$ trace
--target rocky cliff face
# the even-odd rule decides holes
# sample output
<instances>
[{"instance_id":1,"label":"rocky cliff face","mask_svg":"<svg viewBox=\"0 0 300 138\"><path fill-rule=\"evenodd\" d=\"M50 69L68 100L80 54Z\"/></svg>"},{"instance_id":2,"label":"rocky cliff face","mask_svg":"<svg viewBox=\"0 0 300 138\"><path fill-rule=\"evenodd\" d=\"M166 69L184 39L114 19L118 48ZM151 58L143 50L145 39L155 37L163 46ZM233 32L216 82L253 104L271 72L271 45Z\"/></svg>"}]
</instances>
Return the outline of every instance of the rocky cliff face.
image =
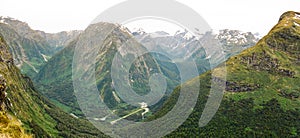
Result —
<instances>
[{"instance_id":1,"label":"rocky cliff face","mask_svg":"<svg viewBox=\"0 0 300 138\"><path fill-rule=\"evenodd\" d=\"M5 111L6 110L6 106L5 103L7 94L5 90L6 90L6 81L4 77L0 74L0 111Z\"/></svg>"},{"instance_id":2,"label":"rocky cliff face","mask_svg":"<svg viewBox=\"0 0 300 138\"><path fill-rule=\"evenodd\" d=\"M4 76L2 75L4 74L0 74L0 110L2 111L6 111L6 108L9 104L7 97L7 91L6 93L7 86L7 82ZM7 47L1 35L0 38L0 62L8 63L9 64L13 64L13 60L10 55L7 49Z\"/></svg>"}]
</instances>

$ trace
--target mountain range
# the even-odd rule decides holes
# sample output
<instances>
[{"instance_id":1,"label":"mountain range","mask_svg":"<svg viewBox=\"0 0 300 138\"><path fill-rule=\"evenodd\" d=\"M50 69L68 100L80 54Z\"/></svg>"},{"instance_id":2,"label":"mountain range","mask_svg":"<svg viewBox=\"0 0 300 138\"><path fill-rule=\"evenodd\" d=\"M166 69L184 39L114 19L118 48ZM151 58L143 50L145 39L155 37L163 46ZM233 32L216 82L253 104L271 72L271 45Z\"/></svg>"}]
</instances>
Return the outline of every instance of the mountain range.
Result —
<instances>
[{"instance_id":1,"label":"mountain range","mask_svg":"<svg viewBox=\"0 0 300 138\"><path fill-rule=\"evenodd\" d=\"M181 32L174 35L170 35L164 32L147 33L145 32L131 32L127 29L116 24L113 26L118 29L113 37L119 38L124 38L123 40L111 40L112 38L108 37L104 43L108 45L98 47L106 47L97 54L105 56L97 58L96 65L100 65L96 69L101 77L97 83L100 91L103 97L111 97L103 99L116 108L114 103L118 103L120 98L114 94L114 90L111 86L112 81L109 73L115 51L113 47L115 43L118 45L125 40L128 40L133 38L138 41L134 43L139 43L149 50L150 49L169 46L170 47L177 47L177 49L168 52L173 54L175 50L179 52L176 56L183 56L179 53L185 53L184 57L191 58L197 61L199 74L203 73L211 68L209 61L209 55L207 55L205 50L202 46L201 41L210 41L214 42L220 40L225 48L223 53L226 53L227 58L245 49L254 45L259 40L252 33L241 33L240 31L228 30L224 30L217 34L213 34L209 32L201 39L193 37L187 39L185 37L188 32ZM64 49L47 62L33 80L35 83L37 88L45 95L67 111L71 113L80 114L79 108L76 102L76 98L73 92L72 75L72 63L75 46L79 38L77 38ZM170 79L168 81L167 95L162 99L165 99L179 83L180 80L178 71L175 64L168 58L169 54L165 52L166 56L151 54L154 59L151 64L150 57L145 59L146 63L150 63L150 65L145 64L143 68L148 69L148 72L143 72L140 68L142 67L141 64L134 64L133 68L137 68L137 71L132 71L130 75L132 81L130 82L136 92L142 94L149 90L149 86L142 84L147 84L147 78L152 74L157 71L161 72ZM89 28L83 32L80 37L93 33L87 31L88 29L94 32L95 28L107 28L108 25L104 23L100 23L92 29ZM223 61L220 59L215 59L215 66ZM152 72L146 76L141 76L138 74L146 74ZM184 49L189 49L186 51L192 51L191 53L185 52ZM100 34L105 35L106 32L101 31ZM242 37L234 41L237 36ZM126 38L122 35L126 33ZM125 106L121 104L120 106Z\"/></svg>"},{"instance_id":2,"label":"mountain range","mask_svg":"<svg viewBox=\"0 0 300 138\"><path fill-rule=\"evenodd\" d=\"M74 31L51 34L31 29L26 23L7 17L0 17L0 109L0 136L9 137L107 137L86 120L90 116L85 116L79 107L77 100L83 101L87 99L76 99L73 86L72 65L77 44L85 46L85 52L98 51L94 60L95 68L85 65L83 69L95 71L96 84L99 91L99 96L118 116L125 116L134 112L138 108L128 104L117 94L111 68L114 62L115 55L127 53L129 59L134 59L132 64L119 61L121 73L128 71L128 83L138 95L146 95L150 88L148 84L151 76L156 73L161 73L166 76L167 92L157 104L150 106L145 119L142 112L135 113L125 119L137 121L150 121L161 117L170 111L175 104L180 94L180 88L187 86L192 89L200 82L200 89L197 103L188 119L179 128L165 137L298 137L300 133L300 125L299 121L300 113L299 73L300 69L300 13L290 11L285 13L280 17L279 21L268 34L259 40L256 36L249 32L245 33L235 30L222 30L217 33L213 31L201 34L201 38L195 37L187 31L179 31L173 35L163 32L146 33L142 29L132 32L120 25L104 22L93 24L83 31ZM199 126L199 119L210 95L211 84L216 81L225 84L224 95L220 106L216 114L207 125ZM171 58L176 57L195 60L200 77L196 77L181 84L178 70ZM216 44L221 46L221 53L225 55L225 58L218 57L219 53L207 53L205 47ZM152 53L139 55L134 49L163 51L163 54ZM226 66L227 74L219 71ZM105 38L100 43L98 38ZM218 103L212 101L212 106ZM226 79L222 76L226 74Z\"/></svg>"}]
</instances>

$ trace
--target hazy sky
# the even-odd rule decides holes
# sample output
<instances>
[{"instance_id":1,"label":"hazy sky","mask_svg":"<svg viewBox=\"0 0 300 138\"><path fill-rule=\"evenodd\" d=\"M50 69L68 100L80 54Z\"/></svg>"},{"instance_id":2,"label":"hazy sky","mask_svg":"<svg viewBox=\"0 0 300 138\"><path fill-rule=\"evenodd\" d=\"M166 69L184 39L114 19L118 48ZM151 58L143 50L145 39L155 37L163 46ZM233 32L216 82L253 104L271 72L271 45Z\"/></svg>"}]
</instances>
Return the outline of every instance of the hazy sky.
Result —
<instances>
[{"instance_id":1,"label":"hazy sky","mask_svg":"<svg viewBox=\"0 0 300 138\"><path fill-rule=\"evenodd\" d=\"M103 11L114 5L125 0L53 0L49 1L43 0L1 0L0 15L13 17L26 22L34 29L42 30L46 32L57 32L67 30L81 30L86 28L93 19ZM263 35L269 31L277 22L280 15L284 12L289 10L300 11L300 0L177 0L180 2L190 7L199 13L209 24L214 30L225 29L236 29L244 31L258 32ZM150 25L142 26L148 31L155 31L155 28L147 28Z\"/></svg>"}]
</instances>

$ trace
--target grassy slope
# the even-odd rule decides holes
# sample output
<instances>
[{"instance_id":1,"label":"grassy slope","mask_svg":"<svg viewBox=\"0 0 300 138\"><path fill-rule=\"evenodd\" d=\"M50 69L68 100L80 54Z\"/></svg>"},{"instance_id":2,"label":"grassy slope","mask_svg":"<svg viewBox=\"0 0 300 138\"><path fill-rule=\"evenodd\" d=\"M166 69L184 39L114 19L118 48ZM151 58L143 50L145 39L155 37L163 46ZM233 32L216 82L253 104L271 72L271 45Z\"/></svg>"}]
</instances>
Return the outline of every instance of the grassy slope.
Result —
<instances>
[{"instance_id":1,"label":"grassy slope","mask_svg":"<svg viewBox=\"0 0 300 138\"><path fill-rule=\"evenodd\" d=\"M270 31L270 33L257 43L257 45L244 51L240 54L231 58L226 62L227 72L227 82L236 83L232 86L228 85L220 107L217 113L207 126L200 128L198 126L198 122L202 112L208 96L210 85L211 71L208 72L195 79L199 79L201 83L201 89L198 102L193 112L183 125L175 131L167 136L168 137L221 137L299 137L300 133L300 125L299 121L300 113L300 73L299 57L300 45L300 27L295 25L293 22L300 23L299 19L294 18L295 12L288 12L282 15L280 22ZM170 110L176 101L179 93L178 88L165 104L161 110L149 120L160 117ZM260 86L251 90L243 91L234 91L232 90L245 85L254 86ZM193 85L194 81L192 80L184 85ZM288 73L283 73L279 71L283 69Z\"/></svg>"},{"instance_id":2,"label":"grassy slope","mask_svg":"<svg viewBox=\"0 0 300 138\"><path fill-rule=\"evenodd\" d=\"M22 126L21 122L18 121L18 119L4 112L0 112L0 137L13 137L13 138L17 137L22 138L29 138L33 136L31 135L26 134L23 127Z\"/></svg>"}]
</instances>

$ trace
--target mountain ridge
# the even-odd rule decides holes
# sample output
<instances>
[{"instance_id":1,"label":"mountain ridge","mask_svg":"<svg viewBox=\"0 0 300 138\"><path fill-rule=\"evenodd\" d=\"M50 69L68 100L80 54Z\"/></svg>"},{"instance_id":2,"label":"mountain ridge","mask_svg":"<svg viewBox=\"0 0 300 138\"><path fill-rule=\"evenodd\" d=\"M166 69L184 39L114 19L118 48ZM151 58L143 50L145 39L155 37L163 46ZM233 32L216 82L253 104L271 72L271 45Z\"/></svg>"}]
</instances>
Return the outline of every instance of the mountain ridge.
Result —
<instances>
[{"instance_id":1,"label":"mountain ridge","mask_svg":"<svg viewBox=\"0 0 300 138\"><path fill-rule=\"evenodd\" d=\"M29 25L26 23L13 18L0 16L0 30L2 35L11 48L9 49L13 56L16 65L21 69L22 73L26 74L32 78L40 69L53 55L55 53L59 51L68 43L78 36L82 31L76 31L62 32L54 34L44 33L46 32L31 29Z\"/></svg>"},{"instance_id":2,"label":"mountain ridge","mask_svg":"<svg viewBox=\"0 0 300 138\"><path fill-rule=\"evenodd\" d=\"M285 13L281 16L279 21L269 33L265 36L254 46L243 51L238 55L230 57L226 62L227 74L226 80L218 80L226 83L226 87L223 99L218 111L210 122L205 127L199 127L197 122L205 106L206 99L209 97L209 90L212 82L212 78L219 78L220 72L212 76L212 72L219 70L219 67L205 73L196 78L200 80L201 89L198 101L193 113L190 116L178 129L166 137L180 136L184 137L189 136L194 136L215 137L220 136L245 137L298 137L300 133L300 124L297 120L300 115L300 95L299 91L300 77L299 55L300 47L300 27L293 23L299 23L298 17L299 13L290 11ZM174 91L170 98L166 102L160 111L149 120L158 118L168 112L176 100L174 101L179 95L179 91ZM193 79L184 85L193 85ZM225 65L219 65L222 67Z\"/></svg>"}]
</instances>

